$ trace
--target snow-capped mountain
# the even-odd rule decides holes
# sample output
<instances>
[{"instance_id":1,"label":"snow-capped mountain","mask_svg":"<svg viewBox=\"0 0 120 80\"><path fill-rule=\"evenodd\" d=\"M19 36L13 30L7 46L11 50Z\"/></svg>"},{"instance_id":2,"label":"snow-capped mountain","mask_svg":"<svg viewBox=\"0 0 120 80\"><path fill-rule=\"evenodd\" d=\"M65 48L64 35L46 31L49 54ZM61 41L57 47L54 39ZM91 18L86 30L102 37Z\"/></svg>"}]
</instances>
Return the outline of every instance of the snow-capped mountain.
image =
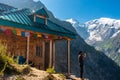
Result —
<instances>
[{"instance_id":1,"label":"snow-capped mountain","mask_svg":"<svg viewBox=\"0 0 120 80\"><path fill-rule=\"evenodd\" d=\"M92 41L92 44L97 41L103 41L114 37L117 36L117 35L120 31L120 20L118 20L107 18L99 18L101 19L97 19L86 22L85 24L87 27L89 35L90 34L87 40L85 41L90 44L91 44Z\"/></svg>"},{"instance_id":2,"label":"snow-capped mountain","mask_svg":"<svg viewBox=\"0 0 120 80\"><path fill-rule=\"evenodd\" d=\"M86 25L78 22L77 20L70 18L72 19L67 19L66 21L71 23L73 27L74 27L76 31L84 40L88 38L89 37L89 33L87 31L87 27L85 27Z\"/></svg>"},{"instance_id":3,"label":"snow-capped mountain","mask_svg":"<svg viewBox=\"0 0 120 80\"><path fill-rule=\"evenodd\" d=\"M117 36L118 33L120 33L120 20L113 19L109 18L101 18L99 19L91 20L87 22L83 23L85 24L81 24L77 21L72 19L65 20L71 23L74 27L80 36L84 39L85 39L85 40L88 44L92 45L96 42L99 41L103 41L114 37Z\"/></svg>"},{"instance_id":4,"label":"snow-capped mountain","mask_svg":"<svg viewBox=\"0 0 120 80\"><path fill-rule=\"evenodd\" d=\"M83 23L85 24L81 24L77 21L72 19L66 20L72 24L80 36L89 44L93 46L98 50L102 51L109 57L113 60L120 66L120 61L119 63L120 57L120 20L113 19L109 18L101 18L99 19L91 20L87 22ZM87 35L87 36L89 37L85 38L83 37ZM85 32L87 33L84 33Z\"/></svg>"}]
</instances>

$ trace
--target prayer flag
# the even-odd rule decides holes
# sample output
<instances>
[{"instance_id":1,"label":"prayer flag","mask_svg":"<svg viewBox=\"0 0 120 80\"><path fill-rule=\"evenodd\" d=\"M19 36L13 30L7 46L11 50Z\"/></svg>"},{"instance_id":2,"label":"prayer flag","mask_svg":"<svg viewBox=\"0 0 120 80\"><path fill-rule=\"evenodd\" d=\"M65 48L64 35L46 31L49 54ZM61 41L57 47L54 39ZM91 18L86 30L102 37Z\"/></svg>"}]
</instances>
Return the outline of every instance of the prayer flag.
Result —
<instances>
[{"instance_id":1,"label":"prayer flag","mask_svg":"<svg viewBox=\"0 0 120 80\"><path fill-rule=\"evenodd\" d=\"M58 39L58 36L52 35L51 37L54 39Z\"/></svg>"},{"instance_id":2,"label":"prayer flag","mask_svg":"<svg viewBox=\"0 0 120 80\"><path fill-rule=\"evenodd\" d=\"M34 35L34 33L30 32L30 37L33 37Z\"/></svg>"},{"instance_id":3,"label":"prayer flag","mask_svg":"<svg viewBox=\"0 0 120 80\"><path fill-rule=\"evenodd\" d=\"M25 32L25 36L28 37L26 36L30 36L30 32Z\"/></svg>"},{"instance_id":4,"label":"prayer flag","mask_svg":"<svg viewBox=\"0 0 120 80\"><path fill-rule=\"evenodd\" d=\"M6 29L5 34L7 35L11 35L12 33L12 31L10 29Z\"/></svg>"},{"instance_id":5,"label":"prayer flag","mask_svg":"<svg viewBox=\"0 0 120 80\"><path fill-rule=\"evenodd\" d=\"M12 30L12 32L15 36L16 34L16 30Z\"/></svg>"},{"instance_id":6,"label":"prayer flag","mask_svg":"<svg viewBox=\"0 0 120 80\"><path fill-rule=\"evenodd\" d=\"M42 35L40 34L36 35L39 37L42 37Z\"/></svg>"},{"instance_id":7,"label":"prayer flag","mask_svg":"<svg viewBox=\"0 0 120 80\"><path fill-rule=\"evenodd\" d=\"M59 39L63 39L60 35L58 38Z\"/></svg>"},{"instance_id":8,"label":"prayer flag","mask_svg":"<svg viewBox=\"0 0 120 80\"><path fill-rule=\"evenodd\" d=\"M0 33L4 32L5 31L4 28L0 28Z\"/></svg>"},{"instance_id":9,"label":"prayer flag","mask_svg":"<svg viewBox=\"0 0 120 80\"><path fill-rule=\"evenodd\" d=\"M21 31L19 30L17 30L17 35L20 36L21 36Z\"/></svg>"},{"instance_id":10,"label":"prayer flag","mask_svg":"<svg viewBox=\"0 0 120 80\"><path fill-rule=\"evenodd\" d=\"M37 38L38 37L37 34L34 34L34 37Z\"/></svg>"},{"instance_id":11,"label":"prayer flag","mask_svg":"<svg viewBox=\"0 0 120 80\"><path fill-rule=\"evenodd\" d=\"M23 30L21 33L21 36L25 37L25 32Z\"/></svg>"},{"instance_id":12,"label":"prayer flag","mask_svg":"<svg viewBox=\"0 0 120 80\"><path fill-rule=\"evenodd\" d=\"M51 38L51 36L46 35L42 35L44 38L50 40Z\"/></svg>"},{"instance_id":13,"label":"prayer flag","mask_svg":"<svg viewBox=\"0 0 120 80\"><path fill-rule=\"evenodd\" d=\"M7 30L4 28L0 28L1 31L4 32Z\"/></svg>"}]
</instances>

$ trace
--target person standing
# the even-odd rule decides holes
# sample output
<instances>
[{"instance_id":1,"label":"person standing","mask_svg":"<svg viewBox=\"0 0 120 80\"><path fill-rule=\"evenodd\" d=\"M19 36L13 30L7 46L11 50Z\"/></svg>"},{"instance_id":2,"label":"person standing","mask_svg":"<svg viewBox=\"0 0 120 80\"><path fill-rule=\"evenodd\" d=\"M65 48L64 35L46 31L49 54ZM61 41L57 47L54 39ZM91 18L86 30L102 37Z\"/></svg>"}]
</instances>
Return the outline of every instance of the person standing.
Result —
<instances>
[{"instance_id":1,"label":"person standing","mask_svg":"<svg viewBox=\"0 0 120 80\"><path fill-rule=\"evenodd\" d=\"M84 68L83 70L84 65L84 61L86 57L86 53L84 53L81 51L80 50L78 57L79 64L80 68L80 77L83 78L83 74Z\"/></svg>"}]
</instances>

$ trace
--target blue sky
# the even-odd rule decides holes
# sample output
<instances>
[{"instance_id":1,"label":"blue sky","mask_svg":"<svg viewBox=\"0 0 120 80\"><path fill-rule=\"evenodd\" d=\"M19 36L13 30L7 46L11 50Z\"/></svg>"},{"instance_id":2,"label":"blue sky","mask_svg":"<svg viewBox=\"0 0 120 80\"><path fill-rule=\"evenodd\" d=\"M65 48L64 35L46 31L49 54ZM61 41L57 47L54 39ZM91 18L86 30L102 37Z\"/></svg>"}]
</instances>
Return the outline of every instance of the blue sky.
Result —
<instances>
[{"instance_id":1,"label":"blue sky","mask_svg":"<svg viewBox=\"0 0 120 80\"><path fill-rule=\"evenodd\" d=\"M65 20L71 18L79 20L81 22L85 22L89 20L91 20L102 17L107 17L116 19L120 19L120 0L39 0L50 10L50 12L51 10L54 15L55 16L60 19L63 20Z\"/></svg>"}]
</instances>

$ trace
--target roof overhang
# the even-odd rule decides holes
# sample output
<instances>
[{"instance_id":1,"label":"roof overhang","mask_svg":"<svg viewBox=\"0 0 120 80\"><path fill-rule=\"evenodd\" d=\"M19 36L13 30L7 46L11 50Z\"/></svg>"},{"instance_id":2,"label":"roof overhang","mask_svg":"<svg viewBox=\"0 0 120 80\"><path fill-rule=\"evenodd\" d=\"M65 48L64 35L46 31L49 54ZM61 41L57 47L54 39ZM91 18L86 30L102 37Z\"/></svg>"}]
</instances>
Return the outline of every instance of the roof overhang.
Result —
<instances>
[{"instance_id":1,"label":"roof overhang","mask_svg":"<svg viewBox=\"0 0 120 80\"><path fill-rule=\"evenodd\" d=\"M71 33L66 33L57 31L51 30L48 28L37 27L29 25L22 24L11 21L6 20L2 19L0 19L0 25L3 26L7 26L11 27L16 28L27 30L33 31L36 32L48 34L53 34L54 35L66 37L74 39L75 37L76 39L76 34L73 33L69 34Z\"/></svg>"}]
</instances>

